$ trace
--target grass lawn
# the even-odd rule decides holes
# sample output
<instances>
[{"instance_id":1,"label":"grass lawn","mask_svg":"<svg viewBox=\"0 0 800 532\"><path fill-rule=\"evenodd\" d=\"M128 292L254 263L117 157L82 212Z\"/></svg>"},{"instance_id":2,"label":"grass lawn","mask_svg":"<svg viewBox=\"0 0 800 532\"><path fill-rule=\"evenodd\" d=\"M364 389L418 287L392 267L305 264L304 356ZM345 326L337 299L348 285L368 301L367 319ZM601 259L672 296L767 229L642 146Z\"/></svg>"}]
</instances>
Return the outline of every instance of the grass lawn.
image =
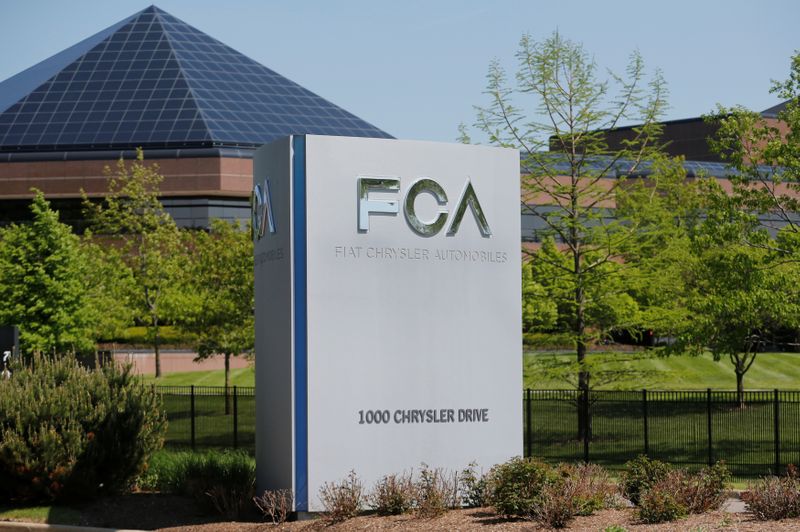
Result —
<instances>
[{"instance_id":1,"label":"grass lawn","mask_svg":"<svg viewBox=\"0 0 800 532\"><path fill-rule=\"evenodd\" d=\"M157 379L151 375L144 375L143 380L149 384L155 384L161 386L187 386L191 385L202 386L224 386L224 370L211 370L213 371L180 372L165 374L161 378ZM251 366L247 368L234 369L230 370L231 386L237 386L250 387L254 386L254 370Z\"/></svg>"},{"instance_id":2,"label":"grass lawn","mask_svg":"<svg viewBox=\"0 0 800 532\"><path fill-rule=\"evenodd\" d=\"M621 372L604 382L593 385L593 388L615 390L651 389L674 390L696 390L710 388L717 390L735 390L736 381L732 365L728 359L714 361L711 355L659 357L645 354L617 353L593 353L588 356L593 372ZM800 353L764 353L758 355L755 362L744 378L745 389L753 390L778 388L783 390L800 389ZM574 363L575 355L536 353L526 353L523 358L524 378L524 387L535 389L563 389L575 387L572 379L575 373Z\"/></svg>"},{"instance_id":3,"label":"grass lawn","mask_svg":"<svg viewBox=\"0 0 800 532\"><path fill-rule=\"evenodd\" d=\"M710 388L717 390L734 390L736 381L732 366L726 358L716 362L709 353L698 357L686 356L658 357L645 354L617 353L593 353L588 356L594 371L621 372L595 388L600 389L630 390L646 388L654 390L694 390ZM764 353L758 355L756 361L745 377L745 388L751 390L764 389L769 390L777 388L783 390L800 389L800 353ZM541 389L554 389L575 388L571 381L575 372L571 365L574 361L574 354L525 353L523 357L524 388ZM150 375L143 376L145 382L165 386L224 386L224 374L222 370L170 373L157 380ZM231 369L231 384L244 387L255 385L254 368Z\"/></svg>"},{"instance_id":4,"label":"grass lawn","mask_svg":"<svg viewBox=\"0 0 800 532\"><path fill-rule=\"evenodd\" d=\"M12 507L0 505L0 521L7 521L5 520L68 525L76 525L80 523L81 514L79 510L64 506L42 506Z\"/></svg>"}]
</instances>

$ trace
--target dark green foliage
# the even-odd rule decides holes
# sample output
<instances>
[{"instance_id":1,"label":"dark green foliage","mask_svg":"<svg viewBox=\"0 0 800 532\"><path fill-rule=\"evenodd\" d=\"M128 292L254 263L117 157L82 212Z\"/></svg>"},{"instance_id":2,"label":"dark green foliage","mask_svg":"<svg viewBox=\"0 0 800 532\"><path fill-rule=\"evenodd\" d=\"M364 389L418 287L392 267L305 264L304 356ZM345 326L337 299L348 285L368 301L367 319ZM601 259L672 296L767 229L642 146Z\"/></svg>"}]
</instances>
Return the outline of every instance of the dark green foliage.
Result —
<instances>
[{"instance_id":1,"label":"dark green foliage","mask_svg":"<svg viewBox=\"0 0 800 532\"><path fill-rule=\"evenodd\" d=\"M748 486L748 490L741 495L747 505L747 509L757 520L775 520L800 517L800 479L790 474L784 477L766 477Z\"/></svg>"},{"instance_id":2,"label":"dark green foliage","mask_svg":"<svg viewBox=\"0 0 800 532\"><path fill-rule=\"evenodd\" d=\"M642 454L639 457L626 463L620 482L623 494L635 505L639 505L641 494L648 490L653 485L667 476L672 469L670 465L656 460L652 460Z\"/></svg>"},{"instance_id":3,"label":"dark green foliage","mask_svg":"<svg viewBox=\"0 0 800 532\"><path fill-rule=\"evenodd\" d=\"M232 519L238 516L242 510L250 506L254 494L255 478L255 460L244 452L227 452L190 453L163 453L148 471L149 483L163 492L176 493L191 496L206 507Z\"/></svg>"},{"instance_id":4,"label":"dark green foliage","mask_svg":"<svg viewBox=\"0 0 800 532\"><path fill-rule=\"evenodd\" d=\"M143 386L130 372L130 367L121 368L113 364L94 371L81 367L73 356L54 358L36 355L23 364L17 360L13 366L13 378L0 382L0 501L27 502L67 499L87 499L99 494L121 492L130 488L135 478L143 471L150 455L162 446L166 422L159 397L152 388Z\"/></svg>"},{"instance_id":5,"label":"dark green foliage","mask_svg":"<svg viewBox=\"0 0 800 532\"><path fill-rule=\"evenodd\" d=\"M528 517L534 515L537 507L539 497L544 487L553 484L558 480L558 476L551 466L535 459L516 457L502 464L495 466L488 475L489 493L489 503L494 507L496 512L501 515L519 517Z\"/></svg>"}]
</instances>

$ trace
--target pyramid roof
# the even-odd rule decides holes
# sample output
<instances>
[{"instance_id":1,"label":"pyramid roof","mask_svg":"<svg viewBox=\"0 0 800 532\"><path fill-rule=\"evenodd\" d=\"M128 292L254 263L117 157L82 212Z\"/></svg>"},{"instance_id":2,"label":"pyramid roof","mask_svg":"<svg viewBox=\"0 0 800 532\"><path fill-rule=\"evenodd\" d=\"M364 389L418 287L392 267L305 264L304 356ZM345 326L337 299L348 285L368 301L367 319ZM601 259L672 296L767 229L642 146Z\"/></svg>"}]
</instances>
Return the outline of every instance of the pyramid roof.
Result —
<instances>
[{"instance_id":1,"label":"pyramid roof","mask_svg":"<svg viewBox=\"0 0 800 532\"><path fill-rule=\"evenodd\" d=\"M155 6L150 6L38 64L0 83L0 152L13 152L157 148L218 147L255 147L288 134L315 134L391 138L389 134L253 60Z\"/></svg>"}]
</instances>

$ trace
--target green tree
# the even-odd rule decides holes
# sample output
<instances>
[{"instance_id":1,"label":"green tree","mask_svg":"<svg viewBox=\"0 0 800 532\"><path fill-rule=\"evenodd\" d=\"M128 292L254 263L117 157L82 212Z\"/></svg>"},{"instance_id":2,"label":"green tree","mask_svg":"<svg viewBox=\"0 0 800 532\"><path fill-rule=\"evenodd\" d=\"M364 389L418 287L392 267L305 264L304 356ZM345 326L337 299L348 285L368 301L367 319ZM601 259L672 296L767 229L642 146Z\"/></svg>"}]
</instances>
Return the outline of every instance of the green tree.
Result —
<instances>
[{"instance_id":1,"label":"green tree","mask_svg":"<svg viewBox=\"0 0 800 532\"><path fill-rule=\"evenodd\" d=\"M724 278L705 281L724 295L724 301L710 297L704 302L710 309L700 308L715 318L717 324L706 324L707 345L714 352L729 356L736 373L740 404L744 375L776 327L797 327L798 322L796 285L800 260L800 52L791 57L789 79L774 82L770 91L785 102L774 121L741 107L720 108L707 120L719 126L716 137L710 140L712 148L735 170L730 173L731 190L727 191L712 183L704 189L708 204L707 230L702 244L709 247L702 259L711 272L699 279L710 279L713 272Z\"/></svg>"},{"instance_id":2,"label":"green tree","mask_svg":"<svg viewBox=\"0 0 800 532\"><path fill-rule=\"evenodd\" d=\"M29 353L74 353L91 352L94 346L87 293L84 284L88 270L86 257L82 251L79 240L71 231L70 227L60 222L58 213L52 210L41 192L37 190L31 206L33 221L29 224L9 226L0 230L0 323L19 325L22 351Z\"/></svg>"},{"instance_id":3,"label":"green tree","mask_svg":"<svg viewBox=\"0 0 800 532\"><path fill-rule=\"evenodd\" d=\"M109 177L109 191L101 202L92 202L84 194L84 206L86 215L95 234L105 240L105 245L117 246L121 258L130 271L135 289L131 299L135 315L147 324L148 332L155 354L155 376L161 377L160 350L160 328L171 309L169 302L174 297L179 273L178 269L179 257L182 250L180 232L174 221L164 209L158 198L160 184L163 179L156 165L145 165L143 151L138 149L137 158L128 165L121 159L114 173L107 169Z\"/></svg>"},{"instance_id":4,"label":"green tree","mask_svg":"<svg viewBox=\"0 0 800 532\"><path fill-rule=\"evenodd\" d=\"M215 355L223 355L225 362L225 391L227 399L230 383L230 358L252 350L254 343L254 317L253 244L248 231L242 231L237 225L221 220L213 220L210 233L200 231L193 233L186 264L183 269L185 274L182 305L183 309L177 321L180 328L196 336L198 360ZM229 402L226 398L226 413L229 413Z\"/></svg>"},{"instance_id":5,"label":"green tree","mask_svg":"<svg viewBox=\"0 0 800 532\"><path fill-rule=\"evenodd\" d=\"M523 332L550 331L555 328L558 317L558 309L556 303L549 297L546 288L534 279L534 271L531 262L523 262L522 267L522 310Z\"/></svg>"},{"instance_id":6,"label":"green tree","mask_svg":"<svg viewBox=\"0 0 800 532\"><path fill-rule=\"evenodd\" d=\"M775 121L766 120L760 114L741 107L727 108L720 106L707 120L719 126L716 137L710 140L712 148L736 170L729 175L733 189L728 195L735 207L747 213L751 220L741 235L742 241L748 245L769 250L782 259L796 260L800 247L800 140L800 52L791 58L789 79L781 82L774 82L770 92L785 101ZM713 188L710 193L721 193Z\"/></svg>"},{"instance_id":7,"label":"green tree","mask_svg":"<svg viewBox=\"0 0 800 532\"><path fill-rule=\"evenodd\" d=\"M585 363L587 347L599 325L591 311L590 293L597 295L609 286L609 297L617 293L613 280L621 270L620 263L636 229L610 213L628 175L637 173L645 161L658 150L659 118L665 107L665 85L659 73L647 81L642 59L636 52L632 56L625 76L611 75L611 83L599 77L596 64L582 46L554 34L538 43L527 35L522 37L516 56L518 64L515 86L509 85L506 73L497 61L490 64L486 94L490 100L489 105L479 109L476 127L484 133L492 144L520 149L523 169L523 214L529 214L541 221L546 229L543 236L557 239L557 255L536 253L534 259L549 263L553 272L569 293L569 299L561 301L560 318L567 315L579 365L578 388L589 390L590 375ZM615 129L624 122L639 123L619 148L611 147L603 130ZM514 100L528 98L535 102L529 116ZM581 419L579 423L582 433L589 420ZM544 279L534 278L544 285Z\"/></svg>"},{"instance_id":8,"label":"green tree","mask_svg":"<svg viewBox=\"0 0 800 532\"><path fill-rule=\"evenodd\" d=\"M707 347L717 360L727 357L733 366L736 377L737 400L744 407L744 377L755 361L758 354L773 340L775 331L787 327L797 327L800 308L795 280L797 276L797 265L790 262L777 263L769 250L746 244L744 236L751 230L752 218L738 209L735 200L727 196L717 183L712 182L707 185L718 190L714 196L728 207L713 204L703 228L694 239L693 248L697 258L686 271L687 307L691 319L687 321L678 346L683 350L698 353Z\"/></svg>"},{"instance_id":9,"label":"green tree","mask_svg":"<svg viewBox=\"0 0 800 532\"><path fill-rule=\"evenodd\" d=\"M87 272L83 282L87 297L87 309L90 313L90 322L93 337L98 340L117 338L121 337L126 329L134 323L135 315L134 300L136 296L136 287L131 269L126 265L118 249L111 245L103 245L94 241L91 233L87 232L82 242L83 253L86 258Z\"/></svg>"},{"instance_id":10,"label":"green tree","mask_svg":"<svg viewBox=\"0 0 800 532\"><path fill-rule=\"evenodd\" d=\"M704 199L700 189L705 179L688 180L681 158L656 157L652 163L651 170L645 179L628 179L623 191L618 194L616 214L637 230L631 236L633 242L626 251L623 283L627 293L635 300L639 310L638 321L641 328L654 331L661 336L670 336L683 329L690 318L686 301L688 292L685 272L691 269L697 257L692 250L692 239L696 235L704 215ZM665 350L668 355L673 350Z\"/></svg>"}]
</instances>

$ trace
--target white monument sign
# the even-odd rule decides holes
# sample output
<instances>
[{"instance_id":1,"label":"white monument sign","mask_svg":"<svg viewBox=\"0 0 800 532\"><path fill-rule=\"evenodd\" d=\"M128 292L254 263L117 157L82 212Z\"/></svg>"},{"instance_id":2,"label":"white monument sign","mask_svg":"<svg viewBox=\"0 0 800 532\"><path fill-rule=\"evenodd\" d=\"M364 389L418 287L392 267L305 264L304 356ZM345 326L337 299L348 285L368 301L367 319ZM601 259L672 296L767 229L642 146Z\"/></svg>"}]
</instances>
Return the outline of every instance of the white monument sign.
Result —
<instances>
[{"instance_id":1,"label":"white monument sign","mask_svg":"<svg viewBox=\"0 0 800 532\"><path fill-rule=\"evenodd\" d=\"M368 489L384 474L409 472L424 463L456 472L475 460L483 469L522 453L519 156L514 150L455 144L310 135L289 137L258 149L254 163L254 209L256 324L256 453L259 489L292 488L297 511L320 511L319 490L325 482L341 481L353 469Z\"/></svg>"}]
</instances>

